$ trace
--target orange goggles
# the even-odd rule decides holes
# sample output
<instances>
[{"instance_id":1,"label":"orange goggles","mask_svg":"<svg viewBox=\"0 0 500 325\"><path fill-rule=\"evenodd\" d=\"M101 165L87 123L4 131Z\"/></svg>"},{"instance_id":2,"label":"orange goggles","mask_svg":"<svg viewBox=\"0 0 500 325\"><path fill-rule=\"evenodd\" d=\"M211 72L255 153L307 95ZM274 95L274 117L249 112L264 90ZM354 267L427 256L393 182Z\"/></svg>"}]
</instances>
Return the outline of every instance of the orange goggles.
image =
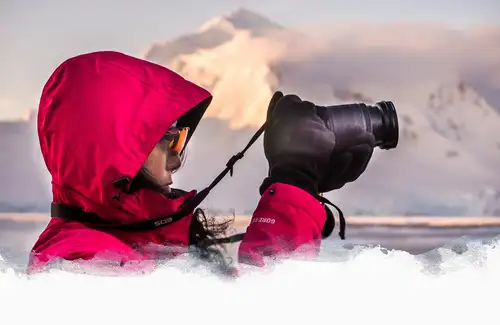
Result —
<instances>
[{"instance_id":1,"label":"orange goggles","mask_svg":"<svg viewBox=\"0 0 500 325\"><path fill-rule=\"evenodd\" d=\"M187 140L189 129L188 127L176 128L178 127L174 127L167 130L167 131L162 138L162 141L167 141L170 149L179 154L182 152L187 141Z\"/></svg>"}]
</instances>

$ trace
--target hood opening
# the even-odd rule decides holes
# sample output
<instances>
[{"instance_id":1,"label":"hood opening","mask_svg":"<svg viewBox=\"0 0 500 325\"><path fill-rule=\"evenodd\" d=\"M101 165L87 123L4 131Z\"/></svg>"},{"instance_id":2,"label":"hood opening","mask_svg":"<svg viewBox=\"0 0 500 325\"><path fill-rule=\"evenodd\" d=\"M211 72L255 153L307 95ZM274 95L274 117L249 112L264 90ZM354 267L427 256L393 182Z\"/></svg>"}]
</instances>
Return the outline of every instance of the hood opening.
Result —
<instances>
[{"instance_id":1,"label":"hood opening","mask_svg":"<svg viewBox=\"0 0 500 325\"><path fill-rule=\"evenodd\" d=\"M202 101L178 119L175 123L175 127L189 127L190 131L187 137L185 146L183 150L184 151L194 133L202 118L209 106L211 102L213 97L209 96L209 97ZM135 192L143 188L151 189L157 192L162 192L163 188L152 179L142 166L138 173L134 176L130 183L130 185L127 190L124 187L124 191L131 193Z\"/></svg>"},{"instance_id":2,"label":"hood opening","mask_svg":"<svg viewBox=\"0 0 500 325\"><path fill-rule=\"evenodd\" d=\"M197 105L193 108L187 112L177 120L177 127L189 127L190 131L188 134L186 141L186 147L189 142L201 120L206 111L210 104L213 98L214 97L210 96L202 101Z\"/></svg>"}]
</instances>

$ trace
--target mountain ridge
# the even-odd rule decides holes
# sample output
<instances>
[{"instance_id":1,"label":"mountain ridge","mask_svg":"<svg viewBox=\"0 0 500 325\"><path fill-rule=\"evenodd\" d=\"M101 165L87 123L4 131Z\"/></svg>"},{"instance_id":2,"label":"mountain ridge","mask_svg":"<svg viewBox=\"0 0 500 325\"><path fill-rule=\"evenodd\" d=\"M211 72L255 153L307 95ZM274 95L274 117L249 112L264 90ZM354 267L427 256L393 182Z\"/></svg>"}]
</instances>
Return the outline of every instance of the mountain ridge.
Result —
<instances>
[{"instance_id":1,"label":"mountain ridge","mask_svg":"<svg viewBox=\"0 0 500 325\"><path fill-rule=\"evenodd\" d=\"M417 213L423 215L500 215L500 176L497 171L500 164L500 137L495 136L500 126L500 82L496 76L500 61L495 55L500 52L500 29L452 32L440 27L411 24L399 24L397 33L390 33L394 26L339 26L313 34L285 28L251 11L241 9L203 23L198 30L180 37L151 45L144 55L145 59L169 67L211 91L215 98L190 145L186 165L174 175L175 185L182 188L204 188L221 171L230 157L241 150L264 120L268 102L275 89L297 94L320 105L334 105L353 102L374 103L381 100L392 100L397 108L400 124L400 143L397 149L383 152L377 150L366 172L354 183L326 195L344 209L347 214L404 215ZM259 200L258 187L268 172L260 138L235 167L235 176L224 179L203 204L208 208L227 210L235 209L237 213L249 213ZM46 197L39 188L27 194L16 184L29 182L36 177L31 174L14 182L15 192L4 186L0 195L16 200L26 196L45 203ZM35 152L36 129L32 126L29 145L19 139L18 146ZM51 193L46 171L36 182L46 181L45 193ZM8 170L17 164L17 156L2 164ZM7 141L0 142L0 150L11 148ZM38 164L43 168L43 160L38 156Z\"/></svg>"},{"instance_id":2,"label":"mountain ridge","mask_svg":"<svg viewBox=\"0 0 500 325\"><path fill-rule=\"evenodd\" d=\"M246 128L257 129L263 122L268 101L275 89L297 94L320 105L333 105L351 102L364 102L372 104L380 100L391 100L396 104L401 125L401 139L397 150L382 153L378 150L366 173L354 184L349 184L341 190L327 195L345 205L352 211L371 211L376 214L406 214L410 211L420 211L424 214L471 214L495 211L487 207L492 205L479 198L486 188L500 188L500 177L494 173L500 162L500 152L494 136L496 128L500 128L499 112L475 88L474 81L468 81L467 74L480 58L471 58L467 53L445 60L457 46L448 46L440 37L452 37L454 41L462 41L464 47L487 39L482 33L478 39L469 39L480 32L452 32L432 26L417 30L402 23L399 35L422 36L420 42L397 42L393 36L377 40L384 26L377 26L379 34L369 34L369 29L337 31L322 44L317 35L309 39L307 34L284 28L254 35L246 30L231 29L231 38L211 48L201 47L189 54L182 54L160 62L213 92L214 100L206 115L208 119L215 118L226 122L236 138L237 131ZM185 178L206 179L187 165L185 170L180 172ZM375 194L381 182L394 197ZM258 168L258 179L264 177L267 164L260 164ZM258 197L245 190L239 190L255 203ZM379 174L393 172L395 179L389 181ZM213 198L214 205L224 205L223 196ZM258 186L258 181L239 179L252 187ZM204 26L212 26L213 22L221 23L224 19L215 19ZM263 153L255 152L254 156L264 160ZM186 184L193 186L196 182L187 180ZM235 185L228 192L237 191ZM468 68L461 71L460 64ZM226 140L217 138L222 144Z\"/></svg>"}]
</instances>

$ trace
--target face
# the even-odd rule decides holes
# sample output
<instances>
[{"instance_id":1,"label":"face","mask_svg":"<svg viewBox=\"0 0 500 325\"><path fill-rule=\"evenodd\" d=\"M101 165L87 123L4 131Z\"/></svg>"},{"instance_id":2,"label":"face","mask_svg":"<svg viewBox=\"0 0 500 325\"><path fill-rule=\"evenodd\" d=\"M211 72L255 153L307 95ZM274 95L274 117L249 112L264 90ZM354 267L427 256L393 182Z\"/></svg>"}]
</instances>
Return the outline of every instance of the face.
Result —
<instances>
[{"instance_id":1,"label":"face","mask_svg":"<svg viewBox=\"0 0 500 325\"><path fill-rule=\"evenodd\" d=\"M181 166L181 159L180 155L186 143L189 130L187 127L177 128L174 126L168 129L162 138L157 144L146 160L144 166L150 177L154 179L156 183L162 187L163 192L170 192L170 186L172 183L172 173Z\"/></svg>"},{"instance_id":2,"label":"face","mask_svg":"<svg viewBox=\"0 0 500 325\"><path fill-rule=\"evenodd\" d=\"M166 144L162 141L157 144L151 153L148 157L144 165L148 172L163 189L166 193L170 191L170 186L173 182L172 177L172 173L181 166L181 160L179 154L173 150Z\"/></svg>"}]
</instances>

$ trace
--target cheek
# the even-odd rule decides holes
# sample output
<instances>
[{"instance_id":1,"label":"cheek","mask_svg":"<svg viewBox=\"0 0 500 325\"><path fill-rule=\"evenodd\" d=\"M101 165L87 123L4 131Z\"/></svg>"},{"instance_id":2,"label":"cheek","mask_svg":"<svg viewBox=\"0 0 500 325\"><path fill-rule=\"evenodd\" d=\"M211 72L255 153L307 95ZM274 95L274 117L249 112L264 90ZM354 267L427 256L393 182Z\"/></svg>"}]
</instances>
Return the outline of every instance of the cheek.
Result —
<instances>
[{"instance_id":1,"label":"cheek","mask_svg":"<svg viewBox=\"0 0 500 325\"><path fill-rule=\"evenodd\" d=\"M166 172L165 167L167 162L167 158L165 153L159 148L155 148L150 155L147 160L145 166L150 172L156 176L158 176L162 175Z\"/></svg>"}]
</instances>

